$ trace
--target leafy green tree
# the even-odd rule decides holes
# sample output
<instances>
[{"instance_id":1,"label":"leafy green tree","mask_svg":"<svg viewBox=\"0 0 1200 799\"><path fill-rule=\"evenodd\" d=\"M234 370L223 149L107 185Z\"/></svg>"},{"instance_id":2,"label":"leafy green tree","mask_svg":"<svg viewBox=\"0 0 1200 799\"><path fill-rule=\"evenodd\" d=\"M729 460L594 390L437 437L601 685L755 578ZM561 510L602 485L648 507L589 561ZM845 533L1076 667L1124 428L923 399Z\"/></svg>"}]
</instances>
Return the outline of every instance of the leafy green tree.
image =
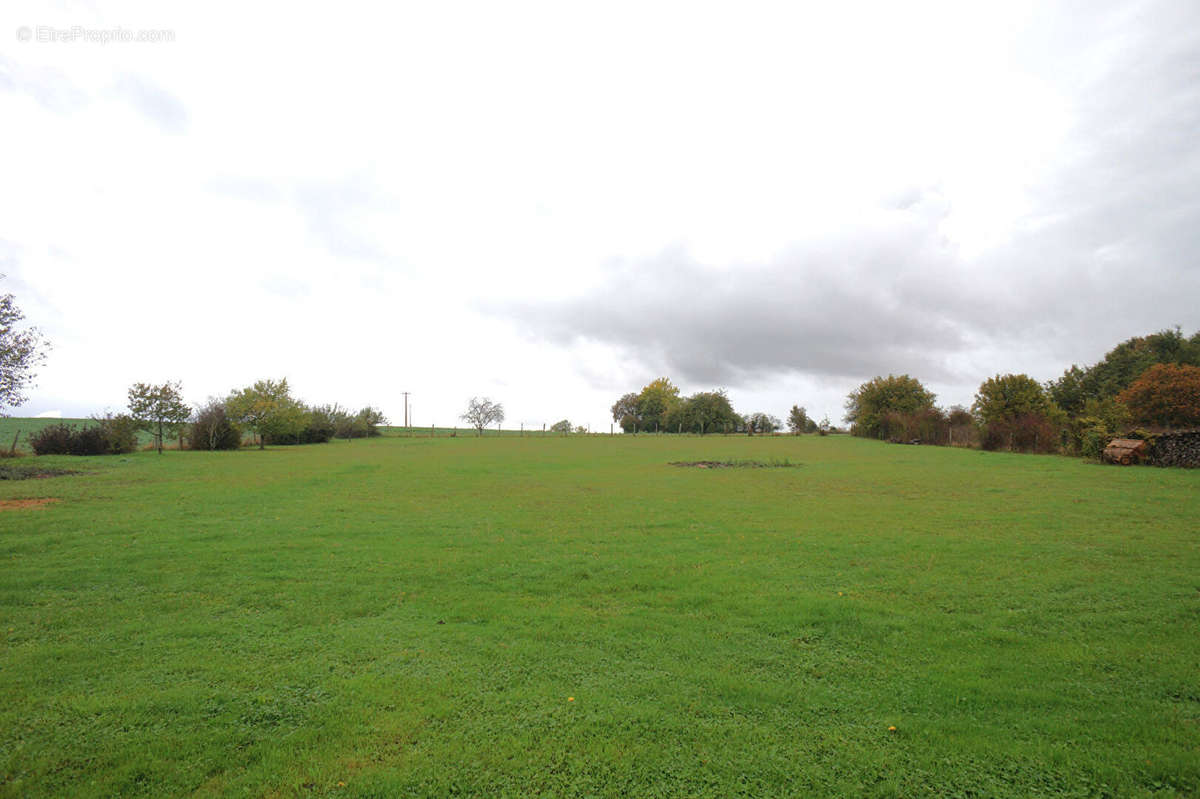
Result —
<instances>
[{"instance_id":1,"label":"leafy green tree","mask_svg":"<svg viewBox=\"0 0 1200 799\"><path fill-rule=\"evenodd\" d=\"M1068 449L1078 454L1088 457L1098 458L1104 448L1111 439L1128 428L1131 418L1129 408L1114 398L1087 399L1079 413L1068 418L1063 425L1067 432L1066 444Z\"/></svg>"},{"instance_id":2,"label":"leafy green tree","mask_svg":"<svg viewBox=\"0 0 1200 799\"><path fill-rule=\"evenodd\" d=\"M1024 373L993 376L981 384L971 409L981 427L983 448L988 449L1006 448L1013 451L1055 451L1061 443L1060 433L1067 420L1062 410L1049 401L1045 389L1036 381Z\"/></svg>"},{"instance_id":3,"label":"leafy green tree","mask_svg":"<svg viewBox=\"0 0 1200 799\"><path fill-rule=\"evenodd\" d=\"M378 409L371 406L365 406L354 416L356 428L363 431L363 437L377 437L381 435L378 428L388 423L387 417Z\"/></svg>"},{"instance_id":4,"label":"leafy green tree","mask_svg":"<svg viewBox=\"0 0 1200 799\"><path fill-rule=\"evenodd\" d=\"M743 420L733 409L724 390L717 390L708 392L699 392L673 405L665 420L667 429L671 431L697 432L701 434L737 430L743 424Z\"/></svg>"},{"instance_id":5,"label":"leafy green tree","mask_svg":"<svg viewBox=\"0 0 1200 799\"><path fill-rule=\"evenodd\" d=\"M334 405L315 406L307 409L306 424L300 438L300 443L324 443L335 437L343 439L374 437L381 435L379 427L387 424L387 419L381 411L368 405L353 415L335 403Z\"/></svg>"},{"instance_id":6,"label":"leafy green tree","mask_svg":"<svg viewBox=\"0 0 1200 799\"><path fill-rule=\"evenodd\" d=\"M264 448L267 439L280 440L297 437L303 429L305 420L305 410L302 404L290 395L287 378L277 381L268 379L258 381L251 386L233 392L225 402L227 412L232 419L258 436L260 449Z\"/></svg>"},{"instance_id":7,"label":"leafy green tree","mask_svg":"<svg viewBox=\"0 0 1200 799\"><path fill-rule=\"evenodd\" d=\"M1133 337L1117 345L1097 364L1084 368L1073 365L1057 380L1049 382L1046 388L1051 399L1072 417L1082 413L1085 402L1090 399L1099 400L1115 397L1128 387L1151 366L1161 363L1200 366L1200 331L1187 339L1178 327L1143 336Z\"/></svg>"},{"instance_id":8,"label":"leafy green tree","mask_svg":"<svg viewBox=\"0 0 1200 799\"><path fill-rule=\"evenodd\" d=\"M679 390L668 378L663 377L655 380L644 387L638 396L638 407L641 429L648 430L667 429L668 417L680 406Z\"/></svg>"},{"instance_id":9,"label":"leafy green tree","mask_svg":"<svg viewBox=\"0 0 1200 799\"><path fill-rule=\"evenodd\" d=\"M639 394L633 393L626 393L611 408L613 421L619 424L624 432L636 434L641 428L642 421L639 400Z\"/></svg>"},{"instance_id":10,"label":"leafy green tree","mask_svg":"<svg viewBox=\"0 0 1200 799\"><path fill-rule=\"evenodd\" d=\"M26 399L25 390L30 387L36 375L35 368L44 361L47 345L37 328L20 329L16 326L25 317L17 306L12 294L0 295L0 416L4 408L20 406Z\"/></svg>"},{"instance_id":11,"label":"leafy green tree","mask_svg":"<svg viewBox=\"0 0 1200 799\"><path fill-rule=\"evenodd\" d=\"M1010 420L1025 414L1044 414L1048 409L1048 401L1044 389L1037 381L1025 374L1008 374L1003 376L998 375L985 381L980 386L971 409L978 420L984 425L1001 421Z\"/></svg>"},{"instance_id":12,"label":"leafy green tree","mask_svg":"<svg viewBox=\"0 0 1200 799\"><path fill-rule=\"evenodd\" d=\"M763 412L757 412L746 416L743 418L743 428L748 435L759 434L768 434L773 433L779 429L782 425L778 418Z\"/></svg>"},{"instance_id":13,"label":"leafy green tree","mask_svg":"<svg viewBox=\"0 0 1200 799\"><path fill-rule=\"evenodd\" d=\"M860 386L847 396L845 419L851 424L851 433L858 436L877 438L882 436L885 416L889 413L912 413L934 407L935 395L927 390L918 380L907 375L882 377L878 376Z\"/></svg>"},{"instance_id":14,"label":"leafy green tree","mask_svg":"<svg viewBox=\"0 0 1200 799\"><path fill-rule=\"evenodd\" d=\"M805 409L797 405L793 405L788 416L788 428L792 433L797 434L806 432L810 421Z\"/></svg>"},{"instance_id":15,"label":"leafy green tree","mask_svg":"<svg viewBox=\"0 0 1200 799\"><path fill-rule=\"evenodd\" d=\"M183 401L181 383L177 381L157 385L136 383L128 390L128 405L131 415L141 428L153 433L158 453L162 455L164 434L169 433L176 436L192 415L191 408Z\"/></svg>"},{"instance_id":16,"label":"leafy green tree","mask_svg":"<svg viewBox=\"0 0 1200 799\"><path fill-rule=\"evenodd\" d=\"M339 409L334 405L309 406L304 409L303 427L298 436L297 443L307 444L316 443L326 443L336 436Z\"/></svg>"},{"instance_id":17,"label":"leafy green tree","mask_svg":"<svg viewBox=\"0 0 1200 799\"><path fill-rule=\"evenodd\" d=\"M1059 378L1048 382L1045 387L1046 392L1049 399L1073 417L1083 411L1084 403L1089 399L1085 385L1087 371L1074 364Z\"/></svg>"},{"instance_id":18,"label":"leafy green tree","mask_svg":"<svg viewBox=\"0 0 1200 799\"><path fill-rule=\"evenodd\" d=\"M572 432L573 427L569 420L563 419L553 424L550 428L551 432L562 434L568 434Z\"/></svg>"}]
</instances>

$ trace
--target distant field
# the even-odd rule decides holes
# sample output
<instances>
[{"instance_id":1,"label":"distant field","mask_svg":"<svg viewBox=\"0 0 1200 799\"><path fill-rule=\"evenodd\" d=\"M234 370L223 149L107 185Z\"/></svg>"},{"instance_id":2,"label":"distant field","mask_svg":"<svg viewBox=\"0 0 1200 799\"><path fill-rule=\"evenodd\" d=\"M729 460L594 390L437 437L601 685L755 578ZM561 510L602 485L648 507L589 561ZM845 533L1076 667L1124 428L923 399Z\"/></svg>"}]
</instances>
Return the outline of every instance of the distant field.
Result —
<instances>
[{"instance_id":1,"label":"distant field","mask_svg":"<svg viewBox=\"0 0 1200 799\"><path fill-rule=\"evenodd\" d=\"M85 425L91 422L86 419L62 419L28 418L0 417L0 449L9 450L13 443L15 437L19 435L17 448L29 453L28 436L48 426L64 423L71 425Z\"/></svg>"},{"instance_id":2,"label":"distant field","mask_svg":"<svg viewBox=\"0 0 1200 799\"><path fill-rule=\"evenodd\" d=\"M86 473L0 484L0 500L58 500L0 512L0 796L763 796L1182 797L1200 794L1200 471L1105 467L1065 458L898 446L844 437L455 437L399 437L223 453L141 453L124 458L38 459ZM792 468L679 468L669 461L786 461Z\"/></svg>"},{"instance_id":3,"label":"distant field","mask_svg":"<svg viewBox=\"0 0 1200 799\"><path fill-rule=\"evenodd\" d=\"M60 423L85 426L93 422L89 419L57 419L0 417L0 449L7 451L11 446L15 436L20 433L17 449L29 453L28 436L46 427ZM399 426L384 426L379 429L386 436L424 437L475 436L474 428L452 427L420 427L406 428ZM484 431L484 437L521 437L548 436L561 437L561 434L544 432L540 428L536 431L506 430L496 431L495 428ZM148 432L140 432L139 441L144 447L153 443L153 438ZM175 440L169 438L168 445Z\"/></svg>"},{"instance_id":4,"label":"distant field","mask_svg":"<svg viewBox=\"0 0 1200 799\"><path fill-rule=\"evenodd\" d=\"M80 418L32 418L0 417L0 449L7 451L11 448L15 437L19 434L17 449L27 453L32 453L31 447L28 442L29 436L46 427L62 423L72 426L87 426L93 423L92 419ZM153 436L148 432L140 431L138 435L139 443L143 446L147 446L154 442ZM168 439L168 445L174 440Z\"/></svg>"},{"instance_id":5,"label":"distant field","mask_svg":"<svg viewBox=\"0 0 1200 799\"><path fill-rule=\"evenodd\" d=\"M397 436L430 437L449 437L453 435L457 437L478 437L473 427L454 426L418 427L388 426L380 426L380 431L386 436ZM566 434L544 431L540 427L528 430L503 428L499 430L493 427L482 431L482 437L565 437L578 434ZM606 426L602 431L594 431L598 433L608 434L609 430Z\"/></svg>"}]
</instances>

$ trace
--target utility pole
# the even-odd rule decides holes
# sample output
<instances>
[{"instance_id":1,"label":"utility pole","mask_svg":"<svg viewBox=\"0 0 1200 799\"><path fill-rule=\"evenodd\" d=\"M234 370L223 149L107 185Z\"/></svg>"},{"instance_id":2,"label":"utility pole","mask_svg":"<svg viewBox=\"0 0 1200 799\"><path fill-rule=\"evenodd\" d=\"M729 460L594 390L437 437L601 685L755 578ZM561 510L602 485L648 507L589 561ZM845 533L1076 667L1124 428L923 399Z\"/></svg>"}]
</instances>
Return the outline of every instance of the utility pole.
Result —
<instances>
[{"instance_id":1,"label":"utility pole","mask_svg":"<svg viewBox=\"0 0 1200 799\"><path fill-rule=\"evenodd\" d=\"M404 424L405 428L409 428L409 408L408 399L410 392L404 391L402 393L404 397Z\"/></svg>"}]
</instances>

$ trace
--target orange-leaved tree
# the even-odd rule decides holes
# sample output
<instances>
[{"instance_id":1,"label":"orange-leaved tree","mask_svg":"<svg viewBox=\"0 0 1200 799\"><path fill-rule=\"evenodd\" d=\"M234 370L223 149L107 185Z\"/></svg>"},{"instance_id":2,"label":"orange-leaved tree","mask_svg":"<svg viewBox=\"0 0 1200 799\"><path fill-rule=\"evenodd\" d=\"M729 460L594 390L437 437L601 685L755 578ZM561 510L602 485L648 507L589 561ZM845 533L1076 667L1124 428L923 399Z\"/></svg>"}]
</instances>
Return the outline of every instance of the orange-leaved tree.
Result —
<instances>
[{"instance_id":1,"label":"orange-leaved tree","mask_svg":"<svg viewBox=\"0 0 1200 799\"><path fill-rule=\"evenodd\" d=\"M1129 408L1134 419L1140 423L1166 427L1185 427L1200 426L1200 367L1174 364L1157 364L1147 369L1126 389L1117 398Z\"/></svg>"}]
</instances>

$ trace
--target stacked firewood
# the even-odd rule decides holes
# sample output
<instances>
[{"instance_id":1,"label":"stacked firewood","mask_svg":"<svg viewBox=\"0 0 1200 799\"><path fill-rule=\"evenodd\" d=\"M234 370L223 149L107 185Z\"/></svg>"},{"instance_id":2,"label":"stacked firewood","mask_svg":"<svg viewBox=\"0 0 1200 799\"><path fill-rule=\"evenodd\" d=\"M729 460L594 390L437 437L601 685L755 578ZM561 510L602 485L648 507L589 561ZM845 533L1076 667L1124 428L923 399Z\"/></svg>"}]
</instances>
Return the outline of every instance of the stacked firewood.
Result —
<instances>
[{"instance_id":1,"label":"stacked firewood","mask_svg":"<svg viewBox=\"0 0 1200 799\"><path fill-rule=\"evenodd\" d=\"M1158 466L1200 468L1200 429L1161 433L1155 436L1152 452L1149 462Z\"/></svg>"}]
</instances>

